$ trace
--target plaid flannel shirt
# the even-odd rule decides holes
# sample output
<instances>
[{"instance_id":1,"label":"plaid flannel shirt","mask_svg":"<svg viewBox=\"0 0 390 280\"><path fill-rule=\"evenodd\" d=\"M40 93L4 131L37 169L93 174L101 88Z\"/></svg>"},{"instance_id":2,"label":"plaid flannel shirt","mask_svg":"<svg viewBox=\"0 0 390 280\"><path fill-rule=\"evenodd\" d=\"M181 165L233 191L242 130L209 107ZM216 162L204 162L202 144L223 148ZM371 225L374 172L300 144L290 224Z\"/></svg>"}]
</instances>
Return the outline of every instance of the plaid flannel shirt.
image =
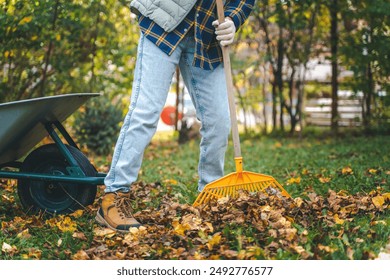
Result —
<instances>
[{"instance_id":1,"label":"plaid flannel shirt","mask_svg":"<svg viewBox=\"0 0 390 280\"><path fill-rule=\"evenodd\" d=\"M194 32L195 42L195 52L193 65L207 70L211 70L218 66L222 61L222 53L218 42L214 33L215 29L211 24L217 17L215 1L209 0L198 0L194 7L187 16L177 27L174 31L167 33L159 26L147 17L140 15L138 20L140 28L146 38L151 41L163 51L170 56L180 42L189 31ZM225 0L225 16L231 18L235 24L237 31L246 20L253 8L255 0Z\"/></svg>"}]
</instances>

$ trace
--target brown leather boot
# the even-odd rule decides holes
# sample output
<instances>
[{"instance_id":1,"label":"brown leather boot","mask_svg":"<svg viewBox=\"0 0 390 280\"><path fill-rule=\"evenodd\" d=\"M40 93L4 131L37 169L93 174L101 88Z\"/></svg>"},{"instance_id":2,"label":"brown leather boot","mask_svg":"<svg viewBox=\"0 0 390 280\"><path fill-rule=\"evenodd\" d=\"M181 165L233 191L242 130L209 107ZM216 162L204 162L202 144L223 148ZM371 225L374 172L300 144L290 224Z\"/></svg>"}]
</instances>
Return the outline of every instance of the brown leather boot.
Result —
<instances>
[{"instance_id":1,"label":"brown leather boot","mask_svg":"<svg viewBox=\"0 0 390 280\"><path fill-rule=\"evenodd\" d=\"M113 192L111 193L106 193L103 198L101 205L98 211L95 219L100 225L105 226L117 231L122 232L128 232L129 228L134 227L138 227L142 225L133 217L132 213L131 202L129 197L129 193L117 192Z\"/></svg>"}]
</instances>

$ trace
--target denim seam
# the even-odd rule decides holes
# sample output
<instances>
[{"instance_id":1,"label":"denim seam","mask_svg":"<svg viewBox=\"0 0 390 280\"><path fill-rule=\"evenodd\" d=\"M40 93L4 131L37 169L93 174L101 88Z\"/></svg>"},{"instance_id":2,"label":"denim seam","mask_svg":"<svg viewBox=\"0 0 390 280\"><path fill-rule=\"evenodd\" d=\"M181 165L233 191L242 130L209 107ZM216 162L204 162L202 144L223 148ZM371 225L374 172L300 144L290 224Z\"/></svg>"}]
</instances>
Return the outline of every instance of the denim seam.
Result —
<instances>
[{"instance_id":1,"label":"denim seam","mask_svg":"<svg viewBox=\"0 0 390 280\"><path fill-rule=\"evenodd\" d=\"M130 110L123 128L124 135L121 142L118 146L118 149L114 157L116 160L112 164L112 184L115 180L115 168L119 159L119 156L122 150L123 144L125 140L126 132L131 122L131 117L134 110L136 106L140 90L140 86L142 78L142 61L143 57L144 39L143 35L140 41L140 47L139 58L140 56L139 65L139 78L137 79L137 83L135 89L136 89L134 94L135 94L134 100L135 101L130 103Z\"/></svg>"},{"instance_id":2,"label":"denim seam","mask_svg":"<svg viewBox=\"0 0 390 280\"><path fill-rule=\"evenodd\" d=\"M202 110L200 102L200 97L196 83L196 80L194 79L194 75L191 67L189 67L189 71L191 76L191 83L194 88L196 100L202 119L201 122L202 126L206 131L207 129L207 124L206 119L204 114L204 110ZM199 162L199 178L203 178L204 176L204 159L200 155ZM187 56L185 56L185 60L187 65L190 66ZM202 135L202 141L204 142L208 140L203 136ZM205 154L207 150L201 150L201 154Z\"/></svg>"}]
</instances>

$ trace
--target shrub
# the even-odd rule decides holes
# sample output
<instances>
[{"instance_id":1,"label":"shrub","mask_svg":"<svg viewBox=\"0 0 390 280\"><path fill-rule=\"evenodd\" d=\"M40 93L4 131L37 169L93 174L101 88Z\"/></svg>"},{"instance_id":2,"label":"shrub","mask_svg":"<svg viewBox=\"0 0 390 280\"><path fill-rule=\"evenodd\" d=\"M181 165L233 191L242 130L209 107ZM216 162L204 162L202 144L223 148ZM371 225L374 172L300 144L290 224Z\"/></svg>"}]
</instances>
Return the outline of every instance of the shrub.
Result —
<instances>
[{"instance_id":1,"label":"shrub","mask_svg":"<svg viewBox=\"0 0 390 280\"><path fill-rule=\"evenodd\" d=\"M85 146L91 151L98 155L108 155L112 150L112 148L116 141L120 130L120 123L123 119L122 110L118 104L114 104L105 96L90 99L86 104L84 110L80 110L75 116L74 129L77 134L78 141L81 145Z\"/></svg>"}]
</instances>

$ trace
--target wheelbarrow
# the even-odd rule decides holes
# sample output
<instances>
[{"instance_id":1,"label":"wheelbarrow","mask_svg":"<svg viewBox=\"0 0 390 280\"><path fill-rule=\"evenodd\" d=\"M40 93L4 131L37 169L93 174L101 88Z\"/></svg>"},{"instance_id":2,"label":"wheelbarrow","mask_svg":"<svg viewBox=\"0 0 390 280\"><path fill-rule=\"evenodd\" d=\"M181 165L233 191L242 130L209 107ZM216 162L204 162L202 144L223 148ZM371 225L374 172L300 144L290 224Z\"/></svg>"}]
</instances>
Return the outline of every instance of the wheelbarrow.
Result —
<instances>
[{"instance_id":1,"label":"wheelbarrow","mask_svg":"<svg viewBox=\"0 0 390 280\"><path fill-rule=\"evenodd\" d=\"M101 95L94 93L85 93L81 94L70 94L30 99L0 104L0 178L17 179L17 190L20 201L27 213L35 213L40 212L52 214L61 214L70 213L93 203L97 190L97 185L102 185L106 174L99 173L82 152L62 124L67 118L89 99ZM50 144L41 144L42 140L48 136L54 141Z\"/></svg>"}]
</instances>

